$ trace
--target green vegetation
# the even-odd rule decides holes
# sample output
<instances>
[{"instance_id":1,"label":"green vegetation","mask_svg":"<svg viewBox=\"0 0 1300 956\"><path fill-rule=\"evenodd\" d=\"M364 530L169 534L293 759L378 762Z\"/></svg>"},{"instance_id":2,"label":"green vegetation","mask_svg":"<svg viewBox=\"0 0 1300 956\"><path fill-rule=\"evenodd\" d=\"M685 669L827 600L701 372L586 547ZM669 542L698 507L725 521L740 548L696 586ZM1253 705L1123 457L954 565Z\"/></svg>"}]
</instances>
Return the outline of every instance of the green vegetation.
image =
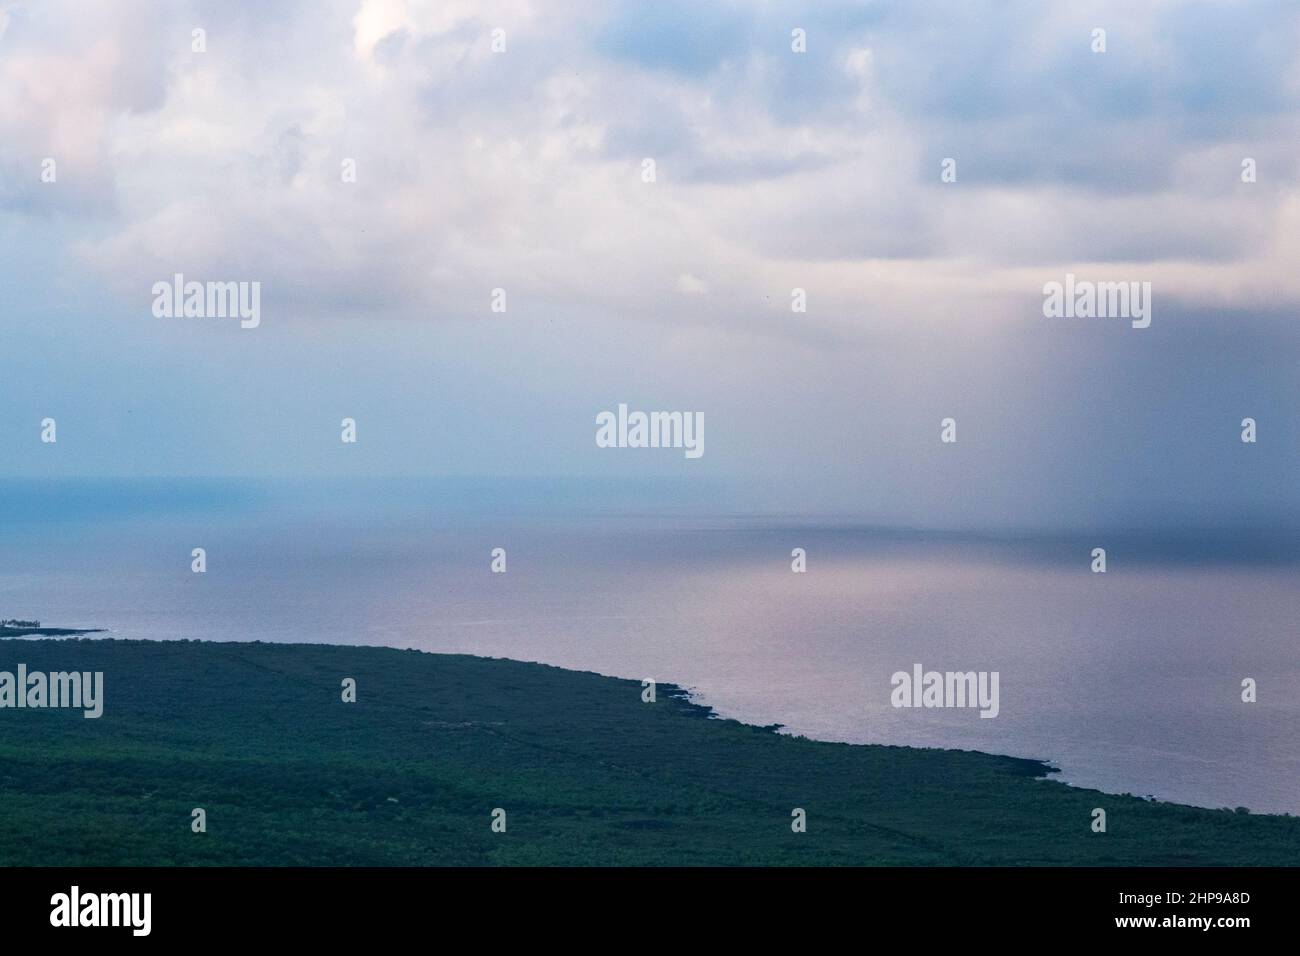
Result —
<instances>
[{"instance_id":1,"label":"green vegetation","mask_svg":"<svg viewBox=\"0 0 1300 956\"><path fill-rule=\"evenodd\" d=\"M642 704L640 683L519 662L363 647L98 640L0 641L0 669L104 671L105 715L85 720L80 710L0 710L0 865L340 864L1293 864L1300 859L1300 819L1197 809L1081 790L1040 778L1042 763L973 753L813 742L719 719L660 685L658 703ZM356 678L358 703L342 703L339 686L344 677ZM1108 834L1090 832L1091 809L1108 810ZM507 809L508 832L492 833L489 822L494 807ZM191 833L191 809L206 808L208 833ZM791 833L793 807L807 809L808 833Z\"/></svg>"}]
</instances>

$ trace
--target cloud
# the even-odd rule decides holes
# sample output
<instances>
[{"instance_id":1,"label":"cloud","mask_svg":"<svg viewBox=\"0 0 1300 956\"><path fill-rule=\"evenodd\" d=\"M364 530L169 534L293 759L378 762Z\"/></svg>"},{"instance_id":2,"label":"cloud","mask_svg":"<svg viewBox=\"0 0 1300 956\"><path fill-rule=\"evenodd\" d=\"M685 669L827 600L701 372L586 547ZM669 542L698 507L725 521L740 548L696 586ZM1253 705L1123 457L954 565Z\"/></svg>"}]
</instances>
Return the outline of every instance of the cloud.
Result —
<instances>
[{"instance_id":1,"label":"cloud","mask_svg":"<svg viewBox=\"0 0 1300 956\"><path fill-rule=\"evenodd\" d=\"M238 4L141 5L113 17L57 3L7 6L0 72L0 204L29 216L72 214L65 241L127 301L172 272L262 280L269 305L309 319L386 313L428 320L480 314L491 288L508 287L518 302L752 328L751 303L818 279L823 304L807 321L841 331L871 263L889 263L891 315L935 316L1018 280L1024 267L1112 262L1116 271L1210 265L1225 287L1295 303L1298 288L1272 266L1293 244L1282 227L1296 198L1296 16L1286 6L1262 1L1227 15L1199 4L1107 4L1085 14L1032 4L758 6L613 5L596 22L584 4L447 3L371 0L279 6L273 19ZM657 298L683 275L708 276L712 295L665 315ZM1261 162L1261 181L1248 188L1237 179L1243 154ZM39 183L40 157L59 159L58 186ZM1108 52L1094 55L1087 44L1095 23L1108 29ZM939 183L939 161L957 159L958 182ZM808 53L790 51L792 26L807 30ZM208 52L190 51L190 29L207 30ZM935 305L936 268L953 300ZM641 160L655 159L657 181L641 181ZM504 30L505 53L492 52L492 30ZM341 181L344 161L355 161L356 183Z\"/></svg>"}]
</instances>

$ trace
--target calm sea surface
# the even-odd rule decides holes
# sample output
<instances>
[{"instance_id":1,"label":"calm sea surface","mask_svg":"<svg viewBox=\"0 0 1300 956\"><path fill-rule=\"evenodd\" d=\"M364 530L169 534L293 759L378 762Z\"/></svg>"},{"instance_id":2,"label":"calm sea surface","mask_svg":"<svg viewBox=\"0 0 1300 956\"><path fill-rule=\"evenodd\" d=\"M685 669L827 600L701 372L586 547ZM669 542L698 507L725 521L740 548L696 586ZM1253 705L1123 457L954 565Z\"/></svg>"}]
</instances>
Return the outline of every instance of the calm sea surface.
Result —
<instances>
[{"instance_id":1,"label":"calm sea surface","mask_svg":"<svg viewBox=\"0 0 1300 956\"><path fill-rule=\"evenodd\" d=\"M115 637L368 644L513 658L683 685L724 715L821 739L972 749L1046 759L1072 784L1208 806L1246 806L1256 811L1300 812L1300 564L1265 542L1206 547L1198 541L1073 538L989 539L852 528L836 521L636 514L577 488L559 494L544 485L476 492L474 483L366 482L314 484L182 481L0 482L0 617L39 618L48 625L107 627ZM1000 715L981 720L976 710L892 709L889 675L919 662L927 669L1000 672ZM1108 546L1109 572L1090 574L1088 553L1094 546ZM495 546L507 549L508 573L491 574L488 555ZM207 549L208 573L190 573L190 551ZM808 573L791 573L790 551L807 549ZM1241 680L1258 681L1258 703L1241 703Z\"/></svg>"}]
</instances>

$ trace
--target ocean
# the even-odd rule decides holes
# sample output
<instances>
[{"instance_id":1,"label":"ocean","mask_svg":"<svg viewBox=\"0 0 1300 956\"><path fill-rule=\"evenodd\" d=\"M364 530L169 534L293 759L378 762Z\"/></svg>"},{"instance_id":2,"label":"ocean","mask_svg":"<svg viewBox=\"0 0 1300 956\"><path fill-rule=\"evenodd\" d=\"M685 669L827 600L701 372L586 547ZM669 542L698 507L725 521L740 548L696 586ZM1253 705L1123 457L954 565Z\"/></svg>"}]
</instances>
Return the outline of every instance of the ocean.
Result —
<instances>
[{"instance_id":1,"label":"ocean","mask_svg":"<svg viewBox=\"0 0 1300 956\"><path fill-rule=\"evenodd\" d=\"M1300 813L1300 561L1286 534L957 534L867 527L845 517L708 513L699 507L635 508L638 495L596 484L537 481L419 480L291 481L152 479L0 482L0 617L38 619L48 626L103 627L116 638L359 644L505 657L681 685L722 715L824 740L977 750L1047 760L1069 784L1204 806ZM974 708L899 708L891 705L891 674L924 670L999 673L999 714L987 720ZM1107 548L1107 573L1089 570L1094 547ZM191 572L193 548L206 550L207 572ZM506 573L490 570L493 548L505 549ZM806 573L790 570L794 548L807 552ZM1256 681L1257 701L1242 702L1242 680ZM110 673L104 719L112 719Z\"/></svg>"}]
</instances>

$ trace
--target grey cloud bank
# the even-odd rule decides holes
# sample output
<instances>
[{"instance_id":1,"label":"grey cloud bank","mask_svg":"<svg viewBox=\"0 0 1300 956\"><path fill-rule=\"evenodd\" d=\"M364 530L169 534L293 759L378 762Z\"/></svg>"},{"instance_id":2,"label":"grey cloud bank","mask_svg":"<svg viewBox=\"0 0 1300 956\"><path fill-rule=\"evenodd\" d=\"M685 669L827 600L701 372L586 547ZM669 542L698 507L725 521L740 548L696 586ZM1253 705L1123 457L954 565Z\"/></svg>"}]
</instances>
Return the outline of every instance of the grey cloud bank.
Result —
<instances>
[{"instance_id":1,"label":"grey cloud bank","mask_svg":"<svg viewBox=\"0 0 1300 956\"><path fill-rule=\"evenodd\" d=\"M641 6L508 3L363 2L254 6L7 4L0 19L0 304L10 411L0 424L11 475L418 474L691 475L735 482L786 510L843 510L891 522L945 526L1086 525L1106 518L1171 523L1292 519L1300 510L1296 483L1300 201L1295 148L1300 90L1298 14L1290 4L1101 4L1084 12L1032 3L662 7L649 25ZM708 456L601 455L590 419L613 395L640 409L693 409L709 416ZM143 290L174 274L203 279L259 279L267 316L253 336L221 336L234 323L153 321ZM1149 328L1044 318L1044 283L1066 277L1151 283L1160 306ZM342 461L332 429L343 414L357 419L366 438ZM60 419L56 449L32 441L33 421ZM958 444L940 447L937 423L950 415L960 423ZM1236 423L1257 418L1260 442L1243 447ZM1089 51L1089 30L1107 28L1107 53ZM489 293L507 289L509 312L490 313ZM791 289L807 289L807 312L790 312ZM807 53L790 51L792 27L807 31ZM190 51L193 26L207 30L207 52ZM957 181L940 182L942 158L957 159ZM1242 158L1257 160L1258 181L1241 181ZM40 181L44 158L57 160L58 182ZM506 53L492 52L491 29L505 29ZM640 180L643 158L656 159L656 182Z\"/></svg>"}]
</instances>

